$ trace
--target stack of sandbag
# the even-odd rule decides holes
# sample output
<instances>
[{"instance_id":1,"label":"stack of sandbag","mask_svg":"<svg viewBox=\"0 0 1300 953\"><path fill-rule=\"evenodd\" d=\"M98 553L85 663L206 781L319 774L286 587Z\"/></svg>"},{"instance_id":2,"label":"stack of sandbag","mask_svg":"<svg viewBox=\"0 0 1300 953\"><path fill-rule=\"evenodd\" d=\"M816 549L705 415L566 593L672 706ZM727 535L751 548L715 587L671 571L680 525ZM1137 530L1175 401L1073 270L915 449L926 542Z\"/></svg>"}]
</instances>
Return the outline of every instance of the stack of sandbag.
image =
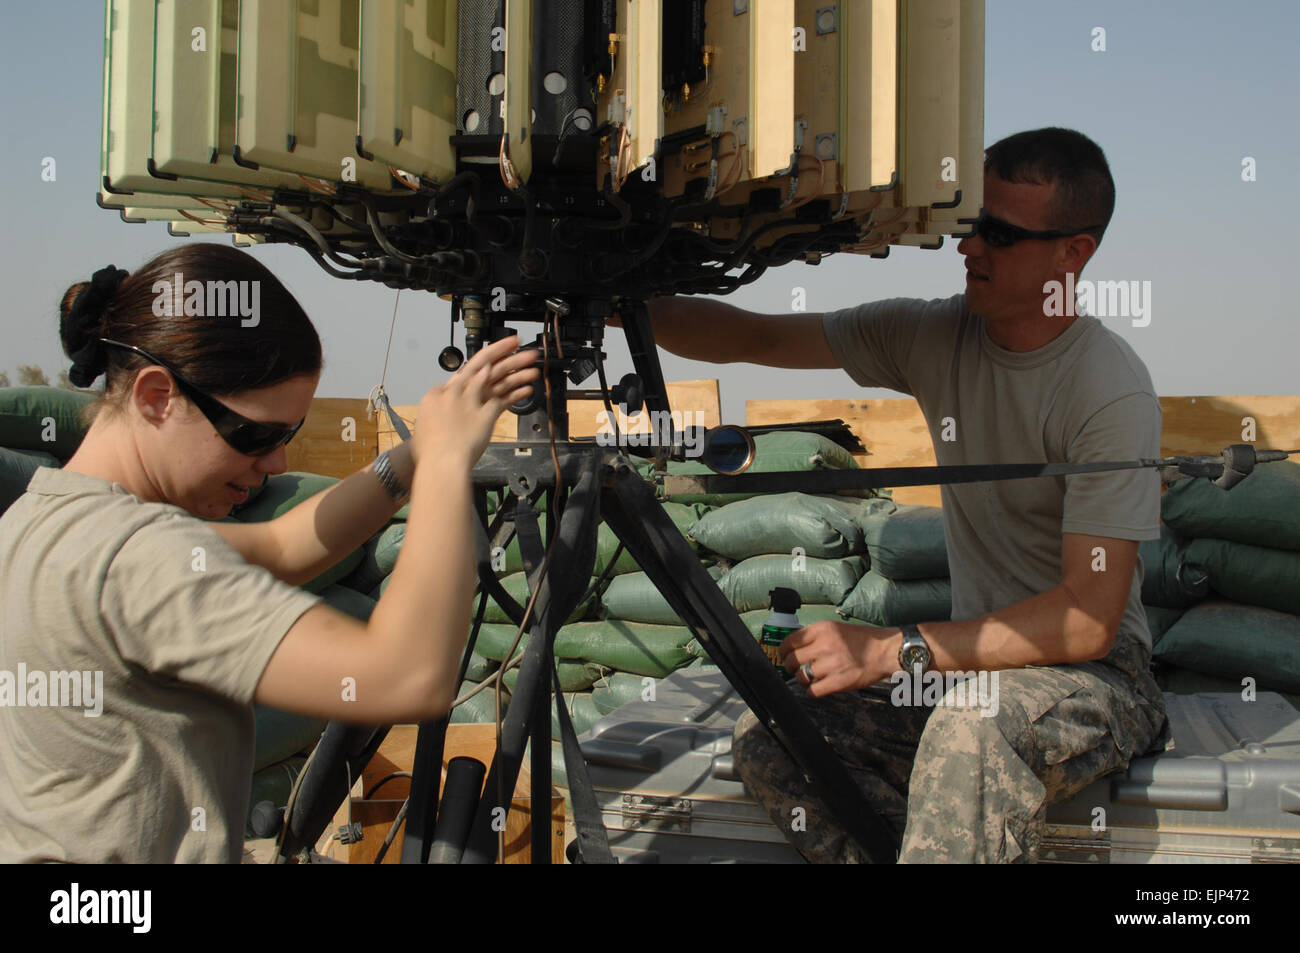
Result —
<instances>
[{"instance_id":1,"label":"stack of sandbag","mask_svg":"<svg viewBox=\"0 0 1300 953\"><path fill-rule=\"evenodd\" d=\"M858 516L870 568L838 608L843 616L879 626L896 626L927 621L943 621L951 618L951 588L941 508L936 507L893 503L889 500L876 500Z\"/></svg>"},{"instance_id":2,"label":"stack of sandbag","mask_svg":"<svg viewBox=\"0 0 1300 953\"><path fill-rule=\"evenodd\" d=\"M25 491L30 480L40 466L60 468L75 452L87 432L79 418L80 411L95 398L93 394L48 386L0 387L0 515Z\"/></svg>"},{"instance_id":3,"label":"stack of sandbag","mask_svg":"<svg viewBox=\"0 0 1300 953\"><path fill-rule=\"evenodd\" d=\"M1159 679L1168 691L1242 691L1244 687L1300 696L1300 464L1284 461L1263 464L1228 492L1202 477L1179 480L1168 488L1162 497L1162 518L1181 539L1182 584L1195 586L1203 579L1208 597L1190 607L1157 639L1154 654L1161 664Z\"/></svg>"}]
</instances>

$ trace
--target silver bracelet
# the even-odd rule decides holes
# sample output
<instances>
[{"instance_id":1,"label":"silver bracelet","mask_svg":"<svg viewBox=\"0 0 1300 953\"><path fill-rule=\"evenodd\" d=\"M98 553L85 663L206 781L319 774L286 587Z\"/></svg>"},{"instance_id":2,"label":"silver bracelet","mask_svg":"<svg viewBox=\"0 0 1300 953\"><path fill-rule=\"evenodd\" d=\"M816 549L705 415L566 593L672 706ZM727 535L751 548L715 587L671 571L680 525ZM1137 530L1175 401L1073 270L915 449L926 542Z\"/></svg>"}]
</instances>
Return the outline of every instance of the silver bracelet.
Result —
<instances>
[{"instance_id":1,"label":"silver bracelet","mask_svg":"<svg viewBox=\"0 0 1300 953\"><path fill-rule=\"evenodd\" d=\"M391 465L389 458L389 452L385 451L377 457L374 466L374 472L382 485L395 502L402 503L410 494L410 489L402 484Z\"/></svg>"}]
</instances>

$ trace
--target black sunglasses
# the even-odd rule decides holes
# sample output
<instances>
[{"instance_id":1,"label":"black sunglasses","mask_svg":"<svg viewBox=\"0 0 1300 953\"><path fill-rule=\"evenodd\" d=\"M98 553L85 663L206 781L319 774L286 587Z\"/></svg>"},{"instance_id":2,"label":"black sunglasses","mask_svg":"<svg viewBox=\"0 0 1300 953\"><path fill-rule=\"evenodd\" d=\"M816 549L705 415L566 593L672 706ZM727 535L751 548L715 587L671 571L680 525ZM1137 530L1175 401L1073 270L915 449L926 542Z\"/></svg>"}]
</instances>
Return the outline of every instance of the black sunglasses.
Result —
<instances>
[{"instance_id":1,"label":"black sunglasses","mask_svg":"<svg viewBox=\"0 0 1300 953\"><path fill-rule=\"evenodd\" d=\"M292 428L281 424L260 423L244 417L193 385L169 365L138 347L108 339L98 338L103 343L130 350L169 371L182 391L200 410L211 423L222 438L236 451L249 456L263 456L288 443L303 425L305 418Z\"/></svg>"},{"instance_id":2,"label":"black sunglasses","mask_svg":"<svg viewBox=\"0 0 1300 953\"><path fill-rule=\"evenodd\" d=\"M990 245L994 247L1009 247L1020 241L1030 239L1048 240L1088 233L1101 229L1101 225L1069 230L1031 230L1004 221L981 211L972 231Z\"/></svg>"}]
</instances>

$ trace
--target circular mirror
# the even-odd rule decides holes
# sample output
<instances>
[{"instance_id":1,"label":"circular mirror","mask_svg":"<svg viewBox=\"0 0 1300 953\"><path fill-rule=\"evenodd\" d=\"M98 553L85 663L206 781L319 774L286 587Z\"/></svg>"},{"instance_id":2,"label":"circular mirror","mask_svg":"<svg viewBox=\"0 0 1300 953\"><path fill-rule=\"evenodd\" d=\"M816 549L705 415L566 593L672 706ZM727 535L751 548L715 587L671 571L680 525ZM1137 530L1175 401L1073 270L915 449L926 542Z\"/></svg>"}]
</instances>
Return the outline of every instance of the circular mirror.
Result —
<instances>
[{"instance_id":1,"label":"circular mirror","mask_svg":"<svg viewBox=\"0 0 1300 953\"><path fill-rule=\"evenodd\" d=\"M755 454L754 440L747 430L737 425L724 425L707 432L701 462L720 475L732 476L741 473L752 464Z\"/></svg>"}]
</instances>

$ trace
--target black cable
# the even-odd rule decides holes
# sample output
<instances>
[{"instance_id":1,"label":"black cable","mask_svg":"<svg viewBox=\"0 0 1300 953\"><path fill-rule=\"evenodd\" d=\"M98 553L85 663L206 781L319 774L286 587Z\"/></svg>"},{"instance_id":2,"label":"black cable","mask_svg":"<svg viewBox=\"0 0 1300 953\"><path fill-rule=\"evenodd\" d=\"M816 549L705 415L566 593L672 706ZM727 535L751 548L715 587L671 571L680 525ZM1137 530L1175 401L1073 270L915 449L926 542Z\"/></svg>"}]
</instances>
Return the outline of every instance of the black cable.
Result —
<instances>
[{"instance_id":1,"label":"black cable","mask_svg":"<svg viewBox=\"0 0 1300 953\"><path fill-rule=\"evenodd\" d=\"M397 771L387 775L374 784L368 792L363 793L363 800L369 800L374 797L374 793L386 783L391 780L403 778L412 779L413 777L412 772L402 771Z\"/></svg>"}]
</instances>

